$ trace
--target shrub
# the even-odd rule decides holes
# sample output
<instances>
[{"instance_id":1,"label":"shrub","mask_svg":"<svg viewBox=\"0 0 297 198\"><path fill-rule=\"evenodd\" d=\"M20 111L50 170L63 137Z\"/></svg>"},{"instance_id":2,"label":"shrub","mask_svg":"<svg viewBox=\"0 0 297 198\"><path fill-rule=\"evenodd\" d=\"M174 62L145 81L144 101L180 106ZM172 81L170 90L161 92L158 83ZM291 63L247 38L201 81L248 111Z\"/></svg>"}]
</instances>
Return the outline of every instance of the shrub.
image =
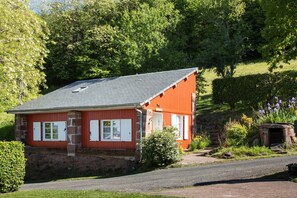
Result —
<instances>
[{"instance_id":1,"label":"shrub","mask_svg":"<svg viewBox=\"0 0 297 198\"><path fill-rule=\"evenodd\" d=\"M225 125L226 137L226 143L225 141L226 146L233 146L237 147L245 144L245 142L247 134L247 128L239 123L230 121Z\"/></svg>"},{"instance_id":2,"label":"shrub","mask_svg":"<svg viewBox=\"0 0 297 198\"><path fill-rule=\"evenodd\" d=\"M144 138L142 148L142 157L145 162L152 166L163 166L171 164L177 162L179 159L179 147L177 142L176 141L175 133L171 132L173 131L169 129L164 129L162 132L156 131L146 138Z\"/></svg>"},{"instance_id":3,"label":"shrub","mask_svg":"<svg viewBox=\"0 0 297 198\"><path fill-rule=\"evenodd\" d=\"M289 97L297 94L297 71L286 71L284 72L279 72L267 74L261 74L249 75L231 78L215 79L212 84L213 88L213 102L216 104L220 104L227 103L233 109L237 103L241 103L243 106L248 107L252 106L252 107L256 108L260 102L265 103L263 102L270 101L275 95L281 95L285 97Z\"/></svg>"},{"instance_id":4,"label":"shrub","mask_svg":"<svg viewBox=\"0 0 297 198\"><path fill-rule=\"evenodd\" d=\"M0 192L3 193L17 191L22 183L25 175L25 163L24 150L24 146L21 142L13 141L11 142L0 142Z\"/></svg>"},{"instance_id":5,"label":"shrub","mask_svg":"<svg viewBox=\"0 0 297 198\"><path fill-rule=\"evenodd\" d=\"M14 116L3 112L0 112L0 141L10 141L14 140Z\"/></svg>"},{"instance_id":6,"label":"shrub","mask_svg":"<svg viewBox=\"0 0 297 198\"><path fill-rule=\"evenodd\" d=\"M198 135L200 136L196 136L192 141L190 144L190 150L193 151L199 149L203 149L208 146L211 142L209 137L204 135Z\"/></svg>"},{"instance_id":7,"label":"shrub","mask_svg":"<svg viewBox=\"0 0 297 198\"><path fill-rule=\"evenodd\" d=\"M14 134L14 124L11 122L7 122L5 123L1 123L0 126L0 141L11 141L15 139Z\"/></svg>"}]
</instances>

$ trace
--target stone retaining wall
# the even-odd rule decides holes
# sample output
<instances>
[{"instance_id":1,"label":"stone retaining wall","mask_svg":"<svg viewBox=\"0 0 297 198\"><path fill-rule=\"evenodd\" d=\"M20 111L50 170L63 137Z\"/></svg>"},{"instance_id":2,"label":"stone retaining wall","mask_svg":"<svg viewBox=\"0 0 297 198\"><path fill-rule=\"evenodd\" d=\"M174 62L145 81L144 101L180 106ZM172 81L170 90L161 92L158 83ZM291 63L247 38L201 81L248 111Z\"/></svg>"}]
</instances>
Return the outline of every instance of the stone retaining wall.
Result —
<instances>
[{"instance_id":1,"label":"stone retaining wall","mask_svg":"<svg viewBox=\"0 0 297 198\"><path fill-rule=\"evenodd\" d=\"M50 180L73 177L77 177L88 176L90 175L95 176L108 175L116 173L126 173L136 168L136 164L133 156L110 156L102 154L100 155L81 153L76 153L75 157L69 156L67 150L55 149L41 149L37 150L30 148L26 148L26 156L27 160L26 165L26 180Z\"/></svg>"}]
</instances>

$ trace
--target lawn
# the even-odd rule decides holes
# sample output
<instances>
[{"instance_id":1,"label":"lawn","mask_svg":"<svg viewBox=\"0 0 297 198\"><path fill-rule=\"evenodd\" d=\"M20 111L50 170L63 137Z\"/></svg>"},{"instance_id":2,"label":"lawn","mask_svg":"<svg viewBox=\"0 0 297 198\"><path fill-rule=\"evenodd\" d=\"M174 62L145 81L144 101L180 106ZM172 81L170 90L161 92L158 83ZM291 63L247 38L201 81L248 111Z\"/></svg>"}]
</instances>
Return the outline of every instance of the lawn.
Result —
<instances>
[{"instance_id":1,"label":"lawn","mask_svg":"<svg viewBox=\"0 0 297 198\"><path fill-rule=\"evenodd\" d=\"M268 64L264 62L253 62L251 63L242 63L237 66L235 72L235 77L240 76L248 75L253 74L257 74L270 72L268 70ZM206 95L212 94L212 89L211 84L214 79L218 78L218 77L213 69L206 71L204 76L207 82L208 86L206 88L207 93L203 94ZM275 72L282 71L293 70L297 70L297 60L295 60L290 63L291 64L284 64L283 68L281 68L274 70Z\"/></svg>"},{"instance_id":2,"label":"lawn","mask_svg":"<svg viewBox=\"0 0 297 198\"><path fill-rule=\"evenodd\" d=\"M230 111L228 105L216 105L212 103L212 81L218 77L215 72L213 68L212 70L206 70L204 76L205 79L208 86L206 88L206 93L201 95L197 102L197 114L200 116L208 115L218 117L236 117L244 113L251 116L252 112L251 109L243 109L239 107L236 110ZM268 64L264 62L255 62L251 63L242 63L237 66L235 73L235 77L240 76L263 73L268 73ZM293 60L290 64L284 64L283 68L276 69L274 72L292 70L297 70L297 60Z\"/></svg>"},{"instance_id":3,"label":"lawn","mask_svg":"<svg viewBox=\"0 0 297 198\"><path fill-rule=\"evenodd\" d=\"M161 198L166 196L148 195L136 193L113 192L102 191L98 190L90 190L86 191L80 190L82 191L68 190L33 190L31 191L20 191L11 193L1 194L0 195L1 198L49 198L47 197L54 198L61 198L59 197L68 198L110 198L108 197L117 198Z\"/></svg>"}]
</instances>

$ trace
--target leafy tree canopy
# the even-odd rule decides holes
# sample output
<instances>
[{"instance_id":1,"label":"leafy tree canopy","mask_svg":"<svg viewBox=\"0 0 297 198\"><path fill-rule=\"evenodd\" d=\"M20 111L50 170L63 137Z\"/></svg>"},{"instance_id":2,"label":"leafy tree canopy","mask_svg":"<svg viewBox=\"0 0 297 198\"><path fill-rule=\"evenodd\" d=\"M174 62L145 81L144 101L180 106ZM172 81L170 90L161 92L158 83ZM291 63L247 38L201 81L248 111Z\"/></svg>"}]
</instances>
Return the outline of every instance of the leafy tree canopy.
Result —
<instances>
[{"instance_id":1,"label":"leafy tree canopy","mask_svg":"<svg viewBox=\"0 0 297 198\"><path fill-rule=\"evenodd\" d=\"M16 0L0 0L0 11L1 15L0 20L0 99L1 105L0 110L3 111L3 110L29 100L37 96L39 91L39 87L45 82L45 76L42 71L44 59L47 52L45 45L45 41L47 38L47 31L44 21L32 11L28 8L28 4L26 1Z\"/></svg>"},{"instance_id":2,"label":"leafy tree canopy","mask_svg":"<svg viewBox=\"0 0 297 198\"><path fill-rule=\"evenodd\" d=\"M54 84L67 83L79 79L123 75L136 73L145 71L144 67L146 60L157 55L160 49L164 47L167 43L166 32L170 31L175 26L178 21L179 16L172 3L167 0L153 0L142 1L136 0L128 1L100 0L102 1L90 0L76 1L70 0L62 2L57 2L50 4L50 8L43 11L42 17L47 21L51 33L50 40L48 47L50 51L46 65L49 84Z\"/></svg>"},{"instance_id":3,"label":"leafy tree canopy","mask_svg":"<svg viewBox=\"0 0 297 198\"><path fill-rule=\"evenodd\" d=\"M271 65L270 69L273 69L280 65L282 62L289 63L289 61L297 58L297 0L261 0L260 2L266 16L265 27L262 33L263 37L266 41L266 45L264 45L263 50L264 55L268 58L268 60Z\"/></svg>"},{"instance_id":4,"label":"leafy tree canopy","mask_svg":"<svg viewBox=\"0 0 297 198\"><path fill-rule=\"evenodd\" d=\"M195 21L193 35L197 44L197 50L196 61L199 65L203 65L208 68L215 67L218 74L223 77L228 76L233 76L236 66L240 61L245 52L245 42L248 30L247 25L243 19L243 16L245 12L246 4L241 0L215 0L207 1L201 0L199 1L192 1L189 5L189 10L193 13Z\"/></svg>"}]
</instances>

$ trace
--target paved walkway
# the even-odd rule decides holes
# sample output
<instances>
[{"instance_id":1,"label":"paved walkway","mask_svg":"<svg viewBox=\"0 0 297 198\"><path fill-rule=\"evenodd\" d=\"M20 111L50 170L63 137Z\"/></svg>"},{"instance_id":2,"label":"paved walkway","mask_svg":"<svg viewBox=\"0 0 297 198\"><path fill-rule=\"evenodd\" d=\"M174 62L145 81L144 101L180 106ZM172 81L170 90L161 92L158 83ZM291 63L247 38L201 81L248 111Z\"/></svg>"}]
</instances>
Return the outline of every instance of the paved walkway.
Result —
<instances>
[{"instance_id":1,"label":"paved walkway","mask_svg":"<svg viewBox=\"0 0 297 198\"><path fill-rule=\"evenodd\" d=\"M186 152L186 154L182 156L182 161L177 164L186 165L194 165L210 163L223 161L222 159L212 158L214 157L210 157L204 156L212 150L210 149L206 149L204 150L203 150L187 154Z\"/></svg>"},{"instance_id":2,"label":"paved walkway","mask_svg":"<svg viewBox=\"0 0 297 198\"><path fill-rule=\"evenodd\" d=\"M231 183L213 184L202 186L185 188L171 189L153 192L148 194L162 195L169 196L181 197L196 198L255 198L297 198L297 184L292 182L286 181L255 181L249 180L251 181L246 181L242 180L237 183Z\"/></svg>"}]
</instances>

